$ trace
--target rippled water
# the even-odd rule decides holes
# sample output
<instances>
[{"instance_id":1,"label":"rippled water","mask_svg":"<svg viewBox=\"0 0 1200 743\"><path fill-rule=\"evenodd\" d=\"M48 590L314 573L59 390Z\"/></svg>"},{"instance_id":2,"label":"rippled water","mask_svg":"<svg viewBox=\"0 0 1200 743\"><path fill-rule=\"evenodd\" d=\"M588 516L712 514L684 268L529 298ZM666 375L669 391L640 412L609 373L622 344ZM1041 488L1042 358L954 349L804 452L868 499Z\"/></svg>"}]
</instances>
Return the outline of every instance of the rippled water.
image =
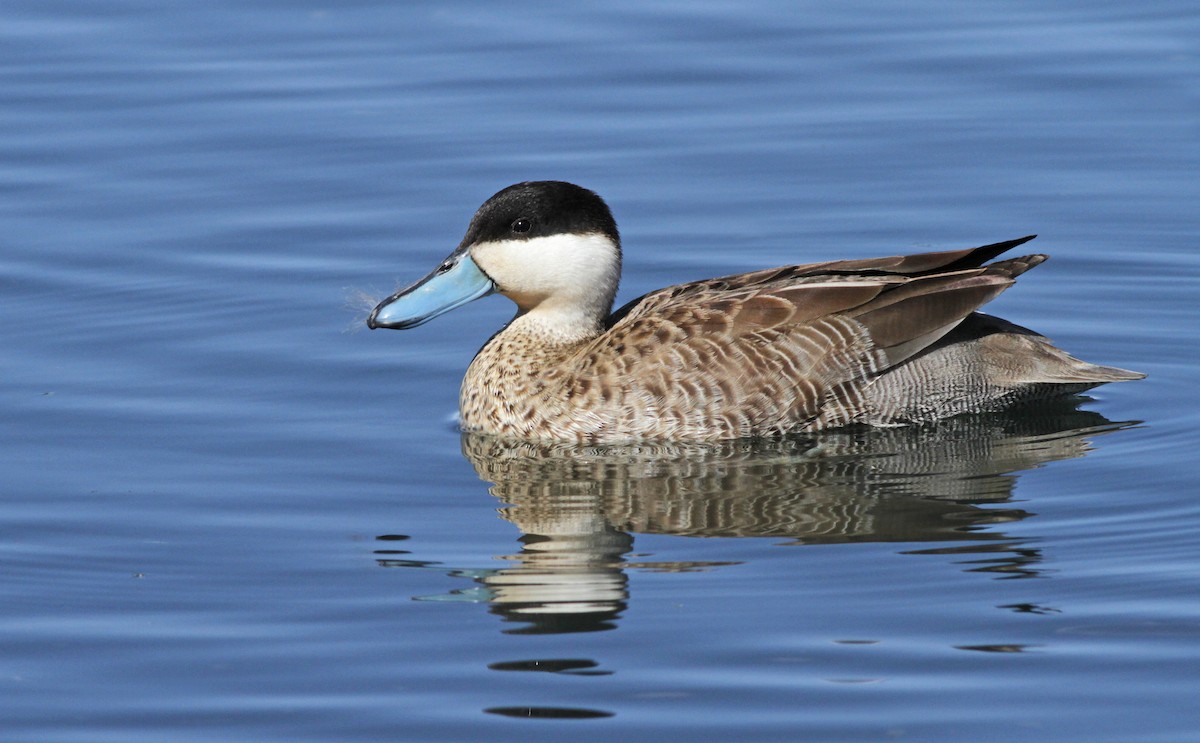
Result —
<instances>
[{"instance_id":1,"label":"rippled water","mask_svg":"<svg viewBox=\"0 0 1200 743\"><path fill-rule=\"evenodd\" d=\"M1200 185L1200 16L1188 2L951 4L631 3L555 8L533 3L79 3L15 0L0 23L0 600L0 724L6 740L637 740L1192 741L1199 725L1200 629L1195 365ZM573 180L606 195L622 227L627 265L619 302L668 283L785 263L964 247L1040 231L1035 247L1053 256L988 309L1046 334L1083 359L1147 371L1148 380L1098 389L1092 399L923 427L721 446L544 447L459 436L452 423L460 377L474 351L511 313L501 297L478 302L410 332L359 333L368 301L424 273L456 243L474 207L504 184L537 177Z\"/></svg>"}]
</instances>

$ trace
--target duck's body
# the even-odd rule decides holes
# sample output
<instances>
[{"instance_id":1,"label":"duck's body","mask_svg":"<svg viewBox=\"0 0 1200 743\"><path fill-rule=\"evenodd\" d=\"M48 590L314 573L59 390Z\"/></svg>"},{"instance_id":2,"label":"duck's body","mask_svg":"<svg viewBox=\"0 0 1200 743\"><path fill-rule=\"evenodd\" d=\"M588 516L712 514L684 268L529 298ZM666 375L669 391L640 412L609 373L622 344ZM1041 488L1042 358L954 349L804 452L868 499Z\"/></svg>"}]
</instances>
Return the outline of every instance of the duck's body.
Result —
<instances>
[{"instance_id":1,"label":"duck's body","mask_svg":"<svg viewBox=\"0 0 1200 743\"><path fill-rule=\"evenodd\" d=\"M379 304L368 322L371 327L410 327L493 290L517 301L519 314L482 348L466 372L459 401L463 429L521 438L595 442L641 439L710 440L819 430L853 424L892 425L997 409L1019 400L1081 391L1105 382L1141 378L1140 374L1078 361L1029 330L974 312L1046 257L1033 255L983 264L1031 237L968 250L785 267L678 285L647 294L609 315L620 271L620 245L615 223L600 197L573 184L534 181L506 188L480 207L460 247L432 275Z\"/></svg>"}]
</instances>

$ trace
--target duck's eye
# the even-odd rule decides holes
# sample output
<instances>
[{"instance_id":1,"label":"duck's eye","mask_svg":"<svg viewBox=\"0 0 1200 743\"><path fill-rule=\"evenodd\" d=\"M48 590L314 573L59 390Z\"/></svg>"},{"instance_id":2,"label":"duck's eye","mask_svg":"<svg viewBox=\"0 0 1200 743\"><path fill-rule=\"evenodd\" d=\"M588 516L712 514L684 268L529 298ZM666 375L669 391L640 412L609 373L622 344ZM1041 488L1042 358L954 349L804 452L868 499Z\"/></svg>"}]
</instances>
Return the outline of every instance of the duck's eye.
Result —
<instances>
[{"instance_id":1,"label":"duck's eye","mask_svg":"<svg viewBox=\"0 0 1200 743\"><path fill-rule=\"evenodd\" d=\"M515 233L526 233L530 231L532 224L530 220L525 218L519 218L513 222L510 229Z\"/></svg>"}]
</instances>

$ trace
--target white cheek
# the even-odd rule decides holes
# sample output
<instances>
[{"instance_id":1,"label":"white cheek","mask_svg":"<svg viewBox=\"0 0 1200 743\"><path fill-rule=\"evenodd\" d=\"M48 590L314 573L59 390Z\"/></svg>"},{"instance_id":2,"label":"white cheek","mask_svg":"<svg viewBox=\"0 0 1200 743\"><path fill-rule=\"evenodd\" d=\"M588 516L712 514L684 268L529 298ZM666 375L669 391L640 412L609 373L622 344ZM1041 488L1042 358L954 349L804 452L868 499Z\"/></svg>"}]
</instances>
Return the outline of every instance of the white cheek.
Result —
<instances>
[{"instance_id":1,"label":"white cheek","mask_svg":"<svg viewBox=\"0 0 1200 743\"><path fill-rule=\"evenodd\" d=\"M611 295L615 290L620 268L617 249L607 237L599 234L585 235L558 235L521 240L503 241L478 244L471 249L472 256L481 269L495 281L500 291L528 310L528 306L553 297L568 301L588 303L594 294Z\"/></svg>"}]
</instances>

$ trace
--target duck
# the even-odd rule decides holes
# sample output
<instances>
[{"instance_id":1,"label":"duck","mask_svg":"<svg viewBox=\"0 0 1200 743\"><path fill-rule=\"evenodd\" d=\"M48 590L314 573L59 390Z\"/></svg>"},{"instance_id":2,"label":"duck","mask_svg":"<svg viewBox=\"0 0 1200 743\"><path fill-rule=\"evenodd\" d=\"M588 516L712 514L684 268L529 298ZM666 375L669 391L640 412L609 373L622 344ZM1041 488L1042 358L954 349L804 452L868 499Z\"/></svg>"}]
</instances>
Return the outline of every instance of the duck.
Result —
<instances>
[{"instance_id":1,"label":"duck","mask_svg":"<svg viewBox=\"0 0 1200 743\"><path fill-rule=\"evenodd\" d=\"M1032 235L968 249L791 265L678 284L644 294L613 311L622 265L622 245L616 222L604 199L589 189L564 181L527 181L502 188L477 209L460 244L430 274L379 302L366 320L369 328L411 329L476 299L498 292L516 304L516 315L484 344L467 368L458 398L461 430L512 439L599 444L638 441L712 441L783 436L856 426L916 425L954 416L998 411L1023 402L1075 394L1104 383L1140 379L1141 373L1080 361L1034 331L977 311L1048 257L1039 253L994 260L1036 236Z\"/></svg>"}]
</instances>

